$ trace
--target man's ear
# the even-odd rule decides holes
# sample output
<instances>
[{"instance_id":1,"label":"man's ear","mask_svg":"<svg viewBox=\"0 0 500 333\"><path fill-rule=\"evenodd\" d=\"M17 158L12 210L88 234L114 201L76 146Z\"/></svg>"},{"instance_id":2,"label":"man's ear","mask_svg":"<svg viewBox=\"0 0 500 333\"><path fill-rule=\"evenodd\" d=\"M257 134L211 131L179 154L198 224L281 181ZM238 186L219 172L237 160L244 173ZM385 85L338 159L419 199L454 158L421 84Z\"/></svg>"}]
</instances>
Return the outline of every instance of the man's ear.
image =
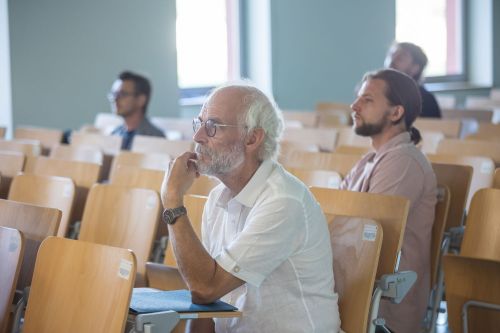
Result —
<instances>
[{"instance_id":1,"label":"man's ear","mask_svg":"<svg viewBox=\"0 0 500 333\"><path fill-rule=\"evenodd\" d=\"M403 106L399 105L392 107L390 118L393 123L397 123L404 117L404 113L405 111Z\"/></svg>"},{"instance_id":2,"label":"man's ear","mask_svg":"<svg viewBox=\"0 0 500 333\"><path fill-rule=\"evenodd\" d=\"M137 103L140 109L144 109L144 107L146 103L147 98L146 95L142 94L141 94L137 96Z\"/></svg>"},{"instance_id":3,"label":"man's ear","mask_svg":"<svg viewBox=\"0 0 500 333\"><path fill-rule=\"evenodd\" d=\"M409 73L412 78L416 76L415 75L421 71L421 66L419 64L415 64L415 63L410 67L409 72Z\"/></svg>"},{"instance_id":4,"label":"man's ear","mask_svg":"<svg viewBox=\"0 0 500 333\"><path fill-rule=\"evenodd\" d=\"M247 134L245 142L247 148L254 150L258 149L261 145L265 138L265 133L263 129L261 128L254 128Z\"/></svg>"}]
</instances>

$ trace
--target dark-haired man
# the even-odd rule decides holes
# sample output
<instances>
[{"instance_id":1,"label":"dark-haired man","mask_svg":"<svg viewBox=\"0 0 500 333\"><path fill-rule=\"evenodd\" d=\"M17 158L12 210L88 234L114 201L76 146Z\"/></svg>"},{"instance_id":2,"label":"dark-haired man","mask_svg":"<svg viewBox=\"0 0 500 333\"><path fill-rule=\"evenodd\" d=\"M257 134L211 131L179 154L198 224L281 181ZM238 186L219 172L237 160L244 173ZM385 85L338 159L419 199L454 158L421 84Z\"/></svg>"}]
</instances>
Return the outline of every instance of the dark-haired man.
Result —
<instances>
[{"instance_id":1,"label":"dark-haired man","mask_svg":"<svg viewBox=\"0 0 500 333\"><path fill-rule=\"evenodd\" d=\"M419 131L412 126L421 109L421 99L417 83L406 74L392 69L384 69L364 76L356 99L351 106L353 113L354 130L358 135L370 137L374 151L364 156L354 167L341 184L342 189L364 192L403 196L411 202L403 240L399 270L404 271L409 270L417 272L417 280L401 304L393 304L386 300L382 300L380 306L380 316L386 319L387 326L394 332L416 333L420 331L426 310L430 289L430 253L431 237L435 206L437 200L436 179L431 165L416 145L421 139Z\"/></svg>"},{"instance_id":2,"label":"dark-haired man","mask_svg":"<svg viewBox=\"0 0 500 333\"><path fill-rule=\"evenodd\" d=\"M422 111L419 117L441 118L441 112L438 104L434 96L430 92L426 90L422 83L422 75L428 61L427 57L421 48L414 44L406 42L402 42L393 44L388 53L385 60L385 67L398 70L410 76L418 83L422 99Z\"/></svg>"},{"instance_id":3,"label":"dark-haired man","mask_svg":"<svg viewBox=\"0 0 500 333\"><path fill-rule=\"evenodd\" d=\"M118 79L113 84L110 92L108 98L112 105L113 112L124 118L124 123L112 131L111 135L118 135L123 137L122 149L130 150L134 135L143 135L161 137L165 136L163 132L152 124L145 115L151 94L151 85L148 79L142 76L129 71L125 71L120 74Z\"/></svg>"}]
</instances>

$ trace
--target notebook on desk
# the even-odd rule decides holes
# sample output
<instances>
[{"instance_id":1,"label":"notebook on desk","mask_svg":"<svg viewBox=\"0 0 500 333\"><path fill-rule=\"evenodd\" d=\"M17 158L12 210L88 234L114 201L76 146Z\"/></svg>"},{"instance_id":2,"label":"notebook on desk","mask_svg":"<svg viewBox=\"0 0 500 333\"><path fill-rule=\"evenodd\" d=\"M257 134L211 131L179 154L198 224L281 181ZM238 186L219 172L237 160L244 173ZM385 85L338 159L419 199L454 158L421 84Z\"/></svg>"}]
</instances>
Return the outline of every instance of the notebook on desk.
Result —
<instances>
[{"instance_id":1,"label":"notebook on desk","mask_svg":"<svg viewBox=\"0 0 500 333\"><path fill-rule=\"evenodd\" d=\"M229 304L219 300L213 303L205 305L193 304L192 301L190 292L187 290L181 290L165 291L149 288L134 288L130 304L130 308L131 312L138 314L150 313L171 310L181 313L186 312L208 312L231 311L237 311L237 308Z\"/></svg>"}]
</instances>

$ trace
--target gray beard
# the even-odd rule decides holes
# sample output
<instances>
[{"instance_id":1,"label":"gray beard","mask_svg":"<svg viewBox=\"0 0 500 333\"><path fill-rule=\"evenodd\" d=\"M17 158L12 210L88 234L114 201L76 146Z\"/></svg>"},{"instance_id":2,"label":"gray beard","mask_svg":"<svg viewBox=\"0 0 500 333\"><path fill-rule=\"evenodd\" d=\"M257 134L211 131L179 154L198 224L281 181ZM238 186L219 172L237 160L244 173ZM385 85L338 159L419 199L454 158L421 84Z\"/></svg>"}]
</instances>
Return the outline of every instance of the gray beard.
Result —
<instances>
[{"instance_id":1,"label":"gray beard","mask_svg":"<svg viewBox=\"0 0 500 333\"><path fill-rule=\"evenodd\" d=\"M195 153L205 155L210 157L210 162L206 163L199 159L197 163L198 171L202 174L212 176L219 176L227 174L241 165L244 161L244 151L242 143L239 142L226 151L219 152L196 143L195 149Z\"/></svg>"}]
</instances>

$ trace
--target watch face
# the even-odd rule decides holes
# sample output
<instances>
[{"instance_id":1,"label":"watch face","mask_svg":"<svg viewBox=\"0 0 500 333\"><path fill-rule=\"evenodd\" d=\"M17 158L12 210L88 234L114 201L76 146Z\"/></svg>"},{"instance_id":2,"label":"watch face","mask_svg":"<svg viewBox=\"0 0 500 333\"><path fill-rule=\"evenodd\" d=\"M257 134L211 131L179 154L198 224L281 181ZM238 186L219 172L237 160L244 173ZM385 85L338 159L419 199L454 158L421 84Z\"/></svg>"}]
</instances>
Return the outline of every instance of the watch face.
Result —
<instances>
[{"instance_id":1,"label":"watch face","mask_svg":"<svg viewBox=\"0 0 500 333\"><path fill-rule=\"evenodd\" d=\"M169 209L165 209L163 213L163 219L165 223L170 224L174 224L177 218L187 213L186 207L182 206L177 208Z\"/></svg>"},{"instance_id":2,"label":"watch face","mask_svg":"<svg viewBox=\"0 0 500 333\"><path fill-rule=\"evenodd\" d=\"M174 220L174 215L171 209L166 209L163 214L163 218L164 222L168 224L172 224Z\"/></svg>"}]
</instances>

